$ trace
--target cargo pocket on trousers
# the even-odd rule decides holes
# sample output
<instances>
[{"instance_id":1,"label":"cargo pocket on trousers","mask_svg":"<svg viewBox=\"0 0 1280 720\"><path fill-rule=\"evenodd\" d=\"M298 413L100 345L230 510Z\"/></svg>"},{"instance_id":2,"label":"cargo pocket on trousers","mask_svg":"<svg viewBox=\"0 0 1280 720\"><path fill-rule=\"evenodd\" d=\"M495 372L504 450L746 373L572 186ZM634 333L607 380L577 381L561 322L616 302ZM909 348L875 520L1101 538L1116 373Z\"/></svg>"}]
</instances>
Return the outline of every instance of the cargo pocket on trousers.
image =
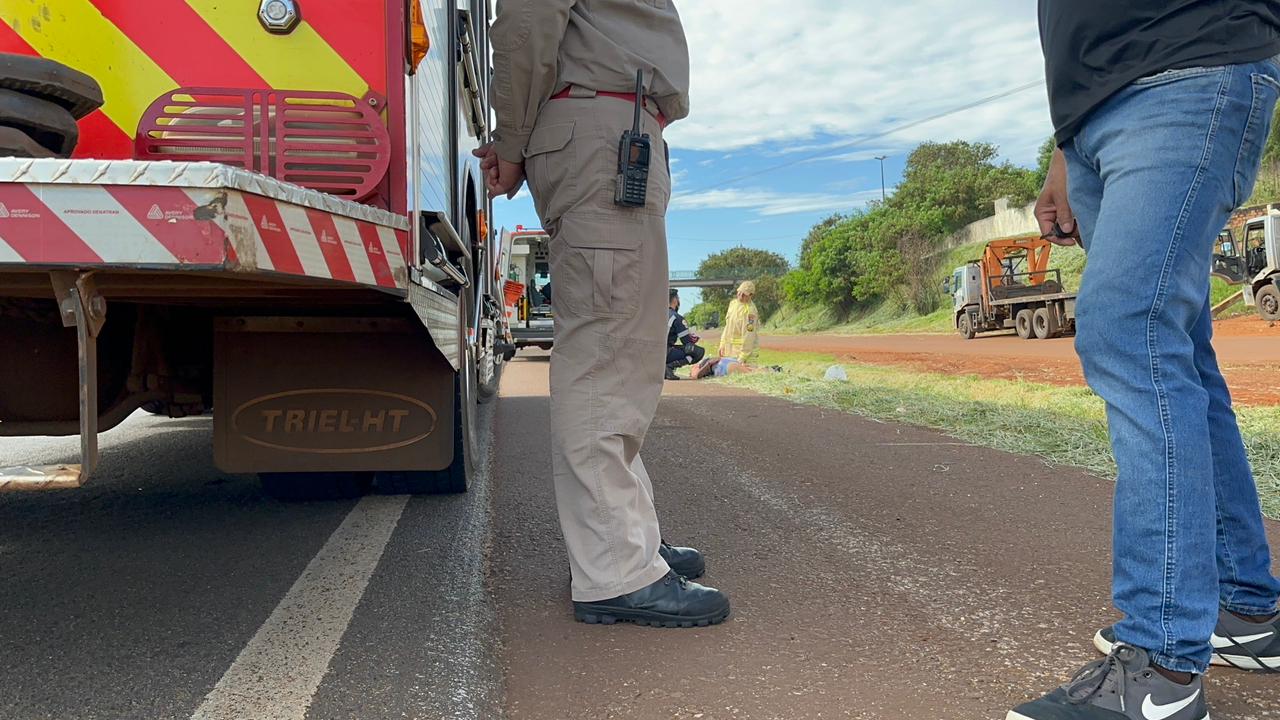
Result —
<instances>
[{"instance_id":1,"label":"cargo pocket on trousers","mask_svg":"<svg viewBox=\"0 0 1280 720\"><path fill-rule=\"evenodd\" d=\"M537 127L531 135L524 153L527 176L532 194L545 224L551 224L566 209L560 206L575 195L577 178L574 150L571 144L574 137L575 122L568 122Z\"/></svg>"},{"instance_id":2,"label":"cargo pocket on trousers","mask_svg":"<svg viewBox=\"0 0 1280 720\"><path fill-rule=\"evenodd\" d=\"M570 312L585 317L608 318L628 318L634 316L639 307L640 282L642 272L640 252L641 235L619 226L619 218L578 213L571 213L560 220L558 239L564 243L552 268L557 293L564 299Z\"/></svg>"}]
</instances>

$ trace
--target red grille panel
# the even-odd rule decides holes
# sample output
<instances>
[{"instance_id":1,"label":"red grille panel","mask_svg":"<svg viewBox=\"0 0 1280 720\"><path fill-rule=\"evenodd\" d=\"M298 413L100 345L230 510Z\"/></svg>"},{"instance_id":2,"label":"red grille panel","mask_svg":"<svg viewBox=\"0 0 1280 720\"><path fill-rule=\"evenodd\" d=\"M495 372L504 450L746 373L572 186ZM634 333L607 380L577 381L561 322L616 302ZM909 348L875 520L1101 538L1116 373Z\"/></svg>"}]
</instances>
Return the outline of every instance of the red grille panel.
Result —
<instances>
[{"instance_id":1,"label":"red grille panel","mask_svg":"<svg viewBox=\"0 0 1280 720\"><path fill-rule=\"evenodd\" d=\"M363 101L342 93L237 89L185 88L170 92L153 102L144 114L135 139L135 158L145 160L208 161L241 167L302 186L357 200L370 196L382 180L390 165L391 145L389 133L369 99Z\"/></svg>"}]
</instances>

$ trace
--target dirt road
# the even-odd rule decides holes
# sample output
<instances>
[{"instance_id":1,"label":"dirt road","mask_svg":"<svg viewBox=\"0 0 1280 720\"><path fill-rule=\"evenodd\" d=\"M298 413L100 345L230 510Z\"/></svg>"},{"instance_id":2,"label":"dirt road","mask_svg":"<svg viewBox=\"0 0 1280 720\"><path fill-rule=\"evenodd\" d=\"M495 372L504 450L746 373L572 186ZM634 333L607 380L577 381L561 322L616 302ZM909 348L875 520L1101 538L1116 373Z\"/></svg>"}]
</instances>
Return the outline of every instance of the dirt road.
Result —
<instances>
[{"instance_id":1,"label":"dirt road","mask_svg":"<svg viewBox=\"0 0 1280 720\"><path fill-rule=\"evenodd\" d=\"M959 444L938 434L759 397L707 383L669 383L645 451L668 541L698 544L709 556L706 582L730 592L735 615L722 627L680 631L581 625L571 619L567 569L552 497L547 434L548 406L545 359L524 359L509 365L496 414L491 585L499 622L507 715L511 720L692 719L803 720L825 718L980 720L1002 718L1011 705L1055 684L1094 655L1088 640L1096 628L1112 619L1108 601L1110 483L1070 469L1050 469L1034 460ZM1215 670L1210 691L1217 720L1280 718L1280 691L1272 678Z\"/></svg>"},{"instance_id":2,"label":"dirt road","mask_svg":"<svg viewBox=\"0 0 1280 720\"><path fill-rule=\"evenodd\" d=\"M770 336L762 337L762 346L769 349L826 353L851 361L901 366L927 371L1010 379L1017 378L1054 384L1073 385L1084 384L1083 374L1071 340L1027 341L1012 335L985 335L967 342L957 335L866 335L854 336L818 334L814 335ZM1280 328L1272 328L1255 317L1231 319L1217 326L1214 344L1237 403L1249 405L1278 405L1280 399Z\"/></svg>"}]
</instances>

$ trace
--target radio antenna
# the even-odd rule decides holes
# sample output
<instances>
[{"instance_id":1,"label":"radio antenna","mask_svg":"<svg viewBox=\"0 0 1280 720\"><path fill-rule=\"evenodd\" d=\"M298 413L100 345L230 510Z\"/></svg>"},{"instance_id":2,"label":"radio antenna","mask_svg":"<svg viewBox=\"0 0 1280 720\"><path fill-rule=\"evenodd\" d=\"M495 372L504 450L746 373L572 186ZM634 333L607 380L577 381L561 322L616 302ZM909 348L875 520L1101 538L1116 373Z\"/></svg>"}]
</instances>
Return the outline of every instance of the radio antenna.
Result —
<instances>
[{"instance_id":1,"label":"radio antenna","mask_svg":"<svg viewBox=\"0 0 1280 720\"><path fill-rule=\"evenodd\" d=\"M637 70L636 93L633 126L633 132L638 135L641 131L641 111L644 103L643 86L643 70Z\"/></svg>"}]
</instances>

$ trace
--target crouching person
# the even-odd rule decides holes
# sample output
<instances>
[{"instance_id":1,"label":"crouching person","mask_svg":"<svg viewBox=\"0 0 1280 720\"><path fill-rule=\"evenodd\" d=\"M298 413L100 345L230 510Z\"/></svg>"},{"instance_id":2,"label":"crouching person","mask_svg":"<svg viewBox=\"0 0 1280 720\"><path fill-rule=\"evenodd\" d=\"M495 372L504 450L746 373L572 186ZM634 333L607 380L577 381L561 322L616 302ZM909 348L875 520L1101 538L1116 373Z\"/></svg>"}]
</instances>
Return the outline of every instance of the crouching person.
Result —
<instances>
[{"instance_id":1,"label":"crouching person","mask_svg":"<svg viewBox=\"0 0 1280 720\"><path fill-rule=\"evenodd\" d=\"M675 371L682 367L699 363L705 357L705 349L697 344L699 338L690 331L683 316L679 314L680 302L678 290L673 288L669 290L668 345L665 380L680 380Z\"/></svg>"}]
</instances>

